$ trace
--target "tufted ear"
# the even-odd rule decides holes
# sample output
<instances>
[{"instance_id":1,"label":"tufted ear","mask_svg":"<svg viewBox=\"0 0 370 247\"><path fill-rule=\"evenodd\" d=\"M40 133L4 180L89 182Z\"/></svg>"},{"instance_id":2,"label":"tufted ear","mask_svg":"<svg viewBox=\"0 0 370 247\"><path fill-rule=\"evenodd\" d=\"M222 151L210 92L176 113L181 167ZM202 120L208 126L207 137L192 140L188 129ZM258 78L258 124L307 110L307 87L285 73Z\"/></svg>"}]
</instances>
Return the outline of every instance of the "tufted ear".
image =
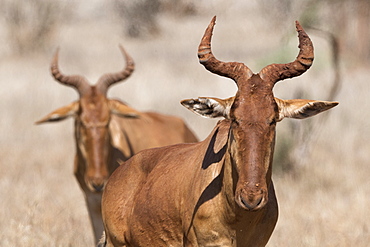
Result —
<instances>
[{"instance_id":1,"label":"tufted ear","mask_svg":"<svg viewBox=\"0 0 370 247\"><path fill-rule=\"evenodd\" d=\"M76 101L66 106L64 106L55 110L36 122L34 123L36 124L40 124L48 122L60 121L72 116L76 115L77 112L79 108L79 101Z\"/></svg>"},{"instance_id":2,"label":"tufted ear","mask_svg":"<svg viewBox=\"0 0 370 247\"><path fill-rule=\"evenodd\" d=\"M230 109L235 97L228 98L226 99L222 99L207 97L200 97L197 99L192 99L182 100L181 103L184 106L195 113L204 117L211 118L223 117L227 119L229 119Z\"/></svg>"},{"instance_id":3,"label":"tufted ear","mask_svg":"<svg viewBox=\"0 0 370 247\"><path fill-rule=\"evenodd\" d=\"M283 100L276 98L275 99L279 109L279 117L278 121L280 121L287 116L287 118L304 119L313 116L322 112L330 109L338 105L340 102L319 101L313 100L297 99L287 100Z\"/></svg>"},{"instance_id":4,"label":"tufted ear","mask_svg":"<svg viewBox=\"0 0 370 247\"><path fill-rule=\"evenodd\" d=\"M118 100L114 99L109 99L109 101L108 102L111 113L121 117L137 118L140 117L140 112L130 107L124 103Z\"/></svg>"}]
</instances>

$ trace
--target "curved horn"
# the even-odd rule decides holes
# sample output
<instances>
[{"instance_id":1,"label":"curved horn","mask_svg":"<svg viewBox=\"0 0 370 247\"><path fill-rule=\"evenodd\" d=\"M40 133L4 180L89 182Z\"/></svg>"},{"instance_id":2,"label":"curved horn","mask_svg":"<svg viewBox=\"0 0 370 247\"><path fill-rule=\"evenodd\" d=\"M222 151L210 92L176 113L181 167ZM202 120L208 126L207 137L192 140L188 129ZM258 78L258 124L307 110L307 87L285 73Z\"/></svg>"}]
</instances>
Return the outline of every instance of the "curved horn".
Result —
<instances>
[{"instance_id":1,"label":"curved horn","mask_svg":"<svg viewBox=\"0 0 370 247\"><path fill-rule=\"evenodd\" d=\"M72 87L76 89L80 95L80 96L86 93L90 87L88 82L84 77L77 75L67 76L62 74L59 69L58 64L59 48L58 48L55 53L55 54L51 63L51 72L54 78L59 82L64 85Z\"/></svg>"},{"instance_id":2,"label":"curved horn","mask_svg":"<svg viewBox=\"0 0 370 247\"><path fill-rule=\"evenodd\" d=\"M293 78L302 74L309 69L313 62L314 58L314 50L313 45L311 40L301 26L297 20L296 23L296 29L298 33L299 41L299 46L298 46L300 50L298 55L295 61L290 63L284 64L272 64L267 66L261 70L260 75L262 79L271 81L273 83L289 78Z\"/></svg>"},{"instance_id":3,"label":"curved horn","mask_svg":"<svg viewBox=\"0 0 370 247\"><path fill-rule=\"evenodd\" d=\"M122 71L115 73L111 73L105 74L98 79L97 87L102 93L106 94L108 88L113 84L121 81L127 78L131 75L134 70L135 66L134 62L132 58L125 50L120 44L119 47L126 60L126 66Z\"/></svg>"},{"instance_id":4,"label":"curved horn","mask_svg":"<svg viewBox=\"0 0 370 247\"><path fill-rule=\"evenodd\" d=\"M230 78L237 82L241 77L248 78L253 75L252 71L245 65L243 63L231 62L222 62L216 59L213 54L211 48L211 39L216 19L216 16L214 16L207 28L203 36L200 44L198 48L198 52L199 62L208 70L213 73L226 77Z\"/></svg>"}]
</instances>

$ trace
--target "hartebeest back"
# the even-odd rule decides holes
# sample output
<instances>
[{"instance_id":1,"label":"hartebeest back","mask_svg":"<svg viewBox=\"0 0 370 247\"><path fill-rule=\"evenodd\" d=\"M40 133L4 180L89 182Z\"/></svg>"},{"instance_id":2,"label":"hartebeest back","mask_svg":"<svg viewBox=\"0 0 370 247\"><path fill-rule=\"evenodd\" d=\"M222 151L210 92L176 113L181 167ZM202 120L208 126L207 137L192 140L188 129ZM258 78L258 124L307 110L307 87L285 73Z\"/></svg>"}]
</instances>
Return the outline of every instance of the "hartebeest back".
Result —
<instances>
[{"instance_id":1,"label":"hartebeest back","mask_svg":"<svg viewBox=\"0 0 370 247\"><path fill-rule=\"evenodd\" d=\"M144 149L185 142L197 142L196 138L183 121L179 118L151 112L140 112L117 100L107 98L107 91L110 86L129 77L134 69L134 61L120 45L121 51L126 60L126 66L123 70L116 73L111 73L101 76L96 85L91 86L85 78L79 75L69 76L62 74L58 67L58 50L56 53L51 64L51 71L53 76L58 82L76 89L80 96L79 100L52 112L36 123L59 121L71 117L75 117L75 133L76 149L74 173L78 182L84 193L89 213L93 226L95 241L99 239L103 231L103 224L101 216L101 193L109 176L119 165L120 160L125 161L134 154Z\"/></svg>"},{"instance_id":2,"label":"hartebeest back","mask_svg":"<svg viewBox=\"0 0 370 247\"><path fill-rule=\"evenodd\" d=\"M293 63L268 65L255 75L244 63L232 62L221 62L214 57L211 50L211 38L215 22L215 16L203 35L198 51L199 61L205 68L213 73L233 79L239 87L235 96L224 100L215 98L203 97L180 102L192 111L204 117L224 117L204 141L192 144L182 144L147 150L139 153L127 161L112 174L103 193L102 210L106 234L105 246L265 246L274 229L278 216L278 208L271 176L276 127L276 123L286 117L302 119L312 116L336 106L337 102L305 100L282 100L274 97L272 90L275 83L281 80L301 75L311 66L314 57L312 42L300 25L296 23L300 50L297 58Z\"/></svg>"}]
</instances>

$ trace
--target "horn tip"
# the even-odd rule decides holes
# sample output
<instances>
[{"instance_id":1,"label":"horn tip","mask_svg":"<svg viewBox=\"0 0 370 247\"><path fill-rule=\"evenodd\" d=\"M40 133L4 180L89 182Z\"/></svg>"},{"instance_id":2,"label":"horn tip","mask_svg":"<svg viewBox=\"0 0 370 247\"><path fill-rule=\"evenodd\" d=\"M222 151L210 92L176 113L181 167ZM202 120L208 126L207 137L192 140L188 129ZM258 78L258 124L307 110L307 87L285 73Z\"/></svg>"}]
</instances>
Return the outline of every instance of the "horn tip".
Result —
<instances>
[{"instance_id":1,"label":"horn tip","mask_svg":"<svg viewBox=\"0 0 370 247\"><path fill-rule=\"evenodd\" d=\"M126 50L124 49L123 45L119 44L119 49L120 49L122 54L127 58L125 59L131 60L128 62L133 63L133 61L130 61L133 59L129 59L130 57Z\"/></svg>"},{"instance_id":2,"label":"horn tip","mask_svg":"<svg viewBox=\"0 0 370 247\"><path fill-rule=\"evenodd\" d=\"M120 44L118 45L120 50L124 50L124 48L122 44Z\"/></svg>"},{"instance_id":3,"label":"horn tip","mask_svg":"<svg viewBox=\"0 0 370 247\"><path fill-rule=\"evenodd\" d=\"M304 30L303 29L298 20L295 21L296 27L297 32Z\"/></svg>"},{"instance_id":4,"label":"horn tip","mask_svg":"<svg viewBox=\"0 0 370 247\"><path fill-rule=\"evenodd\" d=\"M208 38L210 38L212 35L214 27L216 20L216 16L214 16L206 29L205 33L204 34L203 39Z\"/></svg>"},{"instance_id":5,"label":"horn tip","mask_svg":"<svg viewBox=\"0 0 370 247\"><path fill-rule=\"evenodd\" d=\"M216 14L212 19L210 23L210 26L213 27L215 25L216 21Z\"/></svg>"},{"instance_id":6,"label":"horn tip","mask_svg":"<svg viewBox=\"0 0 370 247\"><path fill-rule=\"evenodd\" d=\"M54 54L52 61L52 66L58 63L59 53L60 47L58 46L55 51Z\"/></svg>"}]
</instances>

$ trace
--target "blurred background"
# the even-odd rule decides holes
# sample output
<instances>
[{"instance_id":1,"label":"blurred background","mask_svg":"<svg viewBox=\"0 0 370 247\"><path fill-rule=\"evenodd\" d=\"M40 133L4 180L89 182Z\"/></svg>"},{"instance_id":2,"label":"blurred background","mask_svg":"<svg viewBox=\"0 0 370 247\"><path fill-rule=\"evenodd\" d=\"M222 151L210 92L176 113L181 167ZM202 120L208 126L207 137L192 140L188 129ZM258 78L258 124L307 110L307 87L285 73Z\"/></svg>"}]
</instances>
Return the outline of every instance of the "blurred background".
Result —
<instances>
[{"instance_id":1,"label":"blurred background","mask_svg":"<svg viewBox=\"0 0 370 247\"><path fill-rule=\"evenodd\" d=\"M53 110L76 100L78 95L73 89L59 84L51 77L49 68L53 52L60 47L59 63L62 73L84 75L93 84L103 73L119 71L125 64L117 44L122 44L136 62L136 70L129 79L109 89L109 96L121 99L140 111L155 111L182 117L202 141L210 133L217 120L205 119L195 115L181 106L179 100L201 96L225 98L235 95L236 87L233 81L210 73L199 64L197 57L197 47L205 29L213 16L217 15L212 45L215 56L222 61L242 61L256 73L268 64L292 62L298 54L298 42L294 21L299 20L313 41L315 49L315 60L312 68L300 77L280 82L274 88L275 96L283 99L302 98L340 101L339 106L313 118L301 121L286 119L278 125L273 177L280 209L279 220L268 246L367 246L370 241L370 215L368 211L370 188L369 170L370 154L370 100L369 96L370 70L370 2L366 0L252 0L248 1L162 0L67 1L55 0L1 0L0 18L0 132L0 246L90 246L94 244L82 193L73 175L74 142L72 118L61 122L36 126L34 122Z\"/></svg>"}]
</instances>

